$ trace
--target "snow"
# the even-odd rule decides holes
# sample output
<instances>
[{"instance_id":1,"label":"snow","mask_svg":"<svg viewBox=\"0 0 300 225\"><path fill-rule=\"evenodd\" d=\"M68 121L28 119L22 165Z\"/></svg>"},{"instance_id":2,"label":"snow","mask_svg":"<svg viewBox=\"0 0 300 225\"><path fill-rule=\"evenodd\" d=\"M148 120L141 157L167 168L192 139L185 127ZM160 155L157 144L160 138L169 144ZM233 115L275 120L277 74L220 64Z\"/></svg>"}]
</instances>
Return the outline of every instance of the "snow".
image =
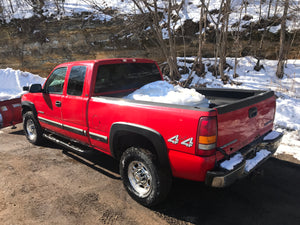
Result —
<instances>
[{"instance_id":1,"label":"snow","mask_svg":"<svg viewBox=\"0 0 300 225\"><path fill-rule=\"evenodd\" d=\"M276 131L273 131L271 132L267 135L265 136L263 140L266 141L274 140L275 139L280 136L281 133Z\"/></svg>"},{"instance_id":2,"label":"snow","mask_svg":"<svg viewBox=\"0 0 300 225\"><path fill-rule=\"evenodd\" d=\"M247 160L246 159L245 171L250 172L255 166L269 155L271 154L271 152L265 149L263 149L258 152L257 152L255 157L251 159Z\"/></svg>"},{"instance_id":3,"label":"snow","mask_svg":"<svg viewBox=\"0 0 300 225\"><path fill-rule=\"evenodd\" d=\"M109 21L112 17L104 13L103 10L107 8L118 11L121 14L134 14L140 12L131 0L112 0L108 1L104 0L66 0L62 2L51 0L47 0L42 8L43 12L43 16L56 18L59 20L64 17L70 17L74 15L78 15L84 12L88 12L91 14L86 16L86 19L91 18L103 21ZM242 20L240 24L240 30L244 30L243 26L255 22L259 21L260 2L262 3L261 12L261 18L267 18L268 16L269 1L251 0L248 1L247 10L243 5L243 0L232 0L231 9L231 13L229 17L229 31L237 30L237 27L231 27L239 21L240 15L250 15L254 18L248 21ZM23 0L12 0L10 1L2 1L3 9L0 18L4 18L4 21L9 22L13 19L23 19L32 17L36 15L29 1ZM201 2L198 0L189 0L184 2L182 9L178 12L173 11L173 16L179 15L181 19L171 25L176 29L188 19L198 22L199 20L199 13ZM293 2L290 1L290 5L288 13L287 30L290 31L295 30L300 28L298 3L297 1ZM278 16L278 17L282 16L283 8L283 4L278 4L276 15L275 10L276 1L272 1L269 17ZM219 10L221 0L210 1L204 0L208 7L209 11L215 10ZM157 2L159 10L163 11L167 4L162 0L158 0ZM280 25L270 26L270 32L276 33L280 29ZM208 21L217 21L218 13L208 17ZM174 0L179 5L182 1L180 0ZM165 32L164 37L168 39L168 35Z\"/></svg>"},{"instance_id":4,"label":"snow","mask_svg":"<svg viewBox=\"0 0 300 225\"><path fill-rule=\"evenodd\" d=\"M278 129L278 131L280 131L285 132L284 137L283 135L282 141L276 152L277 156L279 154L287 154L291 155L295 158L300 161L300 130L290 131L288 131L288 132L282 129Z\"/></svg>"},{"instance_id":5,"label":"snow","mask_svg":"<svg viewBox=\"0 0 300 225\"><path fill-rule=\"evenodd\" d=\"M209 107L209 102L204 96L199 93L194 89L183 88L178 85L174 86L166 81L156 81L149 84L144 85L144 86L124 98L129 99L147 101L158 102L162 103L175 104L192 106L197 107Z\"/></svg>"},{"instance_id":6,"label":"snow","mask_svg":"<svg viewBox=\"0 0 300 225\"><path fill-rule=\"evenodd\" d=\"M33 83L38 83L43 84L45 80L45 78L41 78L40 76L31 74L32 73L27 72L23 72L19 70L14 70L10 68L6 68L8 69L0 69L0 101L2 101L14 98L20 97L23 93L23 86L28 86Z\"/></svg>"},{"instance_id":7,"label":"snow","mask_svg":"<svg viewBox=\"0 0 300 225\"><path fill-rule=\"evenodd\" d=\"M223 162L222 162L220 166L225 169L228 170L233 170L235 166L242 162L244 158L243 157L239 152L238 154L237 154L228 160L227 160Z\"/></svg>"}]
</instances>

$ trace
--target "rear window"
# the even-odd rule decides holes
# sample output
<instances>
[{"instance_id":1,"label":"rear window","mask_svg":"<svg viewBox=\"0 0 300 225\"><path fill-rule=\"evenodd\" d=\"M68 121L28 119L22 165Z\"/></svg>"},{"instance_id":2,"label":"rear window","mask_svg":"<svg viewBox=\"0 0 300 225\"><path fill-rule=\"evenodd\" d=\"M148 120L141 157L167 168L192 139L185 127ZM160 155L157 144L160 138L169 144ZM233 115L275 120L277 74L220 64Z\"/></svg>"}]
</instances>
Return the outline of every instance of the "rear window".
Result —
<instances>
[{"instance_id":1,"label":"rear window","mask_svg":"<svg viewBox=\"0 0 300 225\"><path fill-rule=\"evenodd\" d=\"M156 64L152 63L126 63L124 64L116 64L100 65L98 68L94 92L96 94L100 93L120 91L124 90L133 89L137 89L149 83L159 80L161 80L161 76Z\"/></svg>"}]
</instances>

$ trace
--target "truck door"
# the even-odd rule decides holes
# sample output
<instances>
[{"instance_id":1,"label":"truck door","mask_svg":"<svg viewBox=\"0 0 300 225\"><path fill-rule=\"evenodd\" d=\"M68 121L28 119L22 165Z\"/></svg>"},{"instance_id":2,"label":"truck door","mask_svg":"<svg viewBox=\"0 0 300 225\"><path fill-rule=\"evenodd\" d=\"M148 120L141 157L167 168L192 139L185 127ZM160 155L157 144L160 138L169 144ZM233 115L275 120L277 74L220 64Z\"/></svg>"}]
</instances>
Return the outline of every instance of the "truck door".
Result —
<instances>
[{"instance_id":1,"label":"truck door","mask_svg":"<svg viewBox=\"0 0 300 225\"><path fill-rule=\"evenodd\" d=\"M88 143L87 132L87 117L86 119L87 111L88 93L84 90L85 78L88 67L85 65L73 65L71 68L68 79L67 88L66 94L63 95L61 104L62 114L62 118L64 129L64 134L69 137L84 143Z\"/></svg>"},{"instance_id":2,"label":"truck door","mask_svg":"<svg viewBox=\"0 0 300 225\"><path fill-rule=\"evenodd\" d=\"M35 103L38 115L38 118L42 125L44 127L59 133L63 133L63 129L61 121L61 99L63 92L66 74L67 72L67 67L61 67L56 69L51 73L44 86L44 90L41 94L36 96Z\"/></svg>"}]
</instances>

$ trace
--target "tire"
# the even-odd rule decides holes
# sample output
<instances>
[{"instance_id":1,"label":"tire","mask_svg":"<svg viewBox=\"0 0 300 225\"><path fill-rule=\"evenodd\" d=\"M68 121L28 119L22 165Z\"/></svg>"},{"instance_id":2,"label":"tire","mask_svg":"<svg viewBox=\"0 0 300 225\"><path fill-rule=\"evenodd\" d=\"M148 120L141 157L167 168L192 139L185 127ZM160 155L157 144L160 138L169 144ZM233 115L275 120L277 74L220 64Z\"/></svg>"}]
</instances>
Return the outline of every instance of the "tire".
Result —
<instances>
[{"instance_id":1,"label":"tire","mask_svg":"<svg viewBox=\"0 0 300 225\"><path fill-rule=\"evenodd\" d=\"M124 152L121 158L120 165L120 174L122 178L124 186L126 190L132 198L141 204L147 207L153 206L158 204L162 202L167 196L169 192L172 182L171 175L167 172L159 169L155 155L146 149L131 147Z\"/></svg>"},{"instance_id":2,"label":"tire","mask_svg":"<svg viewBox=\"0 0 300 225\"><path fill-rule=\"evenodd\" d=\"M29 142L36 145L41 145L43 142L44 141L43 136L43 131L37 119L34 115L32 111L27 111L23 116L23 128L25 132L26 137Z\"/></svg>"}]
</instances>

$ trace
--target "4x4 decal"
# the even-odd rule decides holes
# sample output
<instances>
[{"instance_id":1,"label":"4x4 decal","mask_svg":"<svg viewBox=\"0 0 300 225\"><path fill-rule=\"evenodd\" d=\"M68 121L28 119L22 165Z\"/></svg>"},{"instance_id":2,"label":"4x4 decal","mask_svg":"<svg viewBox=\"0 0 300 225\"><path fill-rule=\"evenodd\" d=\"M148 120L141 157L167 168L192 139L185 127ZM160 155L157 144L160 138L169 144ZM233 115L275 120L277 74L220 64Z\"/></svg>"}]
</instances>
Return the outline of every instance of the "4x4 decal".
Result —
<instances>
[{"instance_id":1,"label":"4x4 decal","mask_svg":"<svg viewBox=\"0 0 300 225\"><path fill-rule=\"evenodd\" d=\"M179 143L187 147L192 147L194 143L193 142L193 138L190 138L186 139ZM178 144L179 142L179 135L176 135L168 139L168 142L175 144Z\"/></svg>"},{"instance_id":2,"label":"4x4 decal","mask_svg":"<svg viewBox=\"0 0 300 225\"><path fill-rule=\"evenodd\" d=\"M174 144L178 144L179 140L179 138L178 140L179 135L175 135L175 136L170 138L169 140L168 138L168 142L170 142Z\"/></svg>"}]
</instances>

